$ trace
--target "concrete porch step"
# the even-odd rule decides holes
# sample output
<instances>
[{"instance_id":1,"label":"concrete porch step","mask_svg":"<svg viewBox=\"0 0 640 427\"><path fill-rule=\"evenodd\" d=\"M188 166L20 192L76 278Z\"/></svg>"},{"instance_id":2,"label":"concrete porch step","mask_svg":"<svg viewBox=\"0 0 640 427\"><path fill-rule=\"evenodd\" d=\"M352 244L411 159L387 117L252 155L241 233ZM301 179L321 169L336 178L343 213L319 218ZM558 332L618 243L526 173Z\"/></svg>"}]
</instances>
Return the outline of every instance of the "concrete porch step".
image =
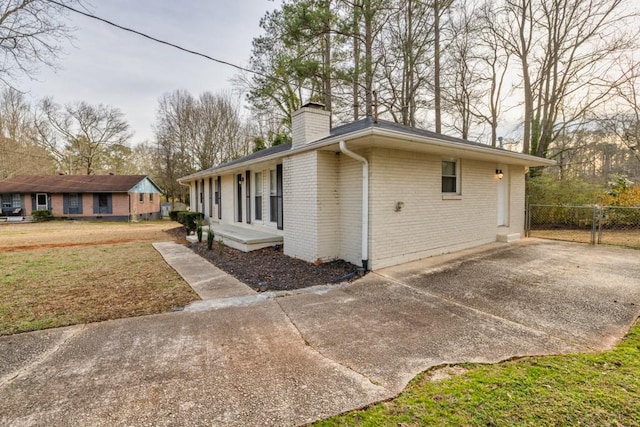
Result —
<instances>
[{"instance_id":1,"label":"concrete porch step","mask_svg":"<svg viewBox=\"0 0 640 427\"><path fill-rule=\"evenodd\" d=\"M203 226L203 241L206 241L207 232L210 226L212 228L216 241L221 241L228 246L246 252L276 245L283 244L283 236L265 231L236 226L225 224L213 224L209 226ZM195 243L198 240L196 235L189 235L186 239Z\"/></svg>"}]
</instances>

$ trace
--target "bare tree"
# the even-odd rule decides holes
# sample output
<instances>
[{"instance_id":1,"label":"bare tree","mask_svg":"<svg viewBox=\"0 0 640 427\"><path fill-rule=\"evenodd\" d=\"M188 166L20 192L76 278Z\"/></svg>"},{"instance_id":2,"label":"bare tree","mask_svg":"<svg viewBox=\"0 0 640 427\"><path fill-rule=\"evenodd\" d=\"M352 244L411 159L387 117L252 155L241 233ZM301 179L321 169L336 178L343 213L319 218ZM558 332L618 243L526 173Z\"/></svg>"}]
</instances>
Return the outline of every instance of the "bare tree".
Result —
<instances>
[{"instance_id":1,"label":"bare tree","mask_svg":"<svg viewBox=\"0 0 640 427\"><path fill-rule=\"evenodd\" d=\"M502 43L502 29L496 26L495 19L497 12L493 2L489 0L479 8L478 18L479 28L477 41L480 49L478 58L484 65L481 69L481 79L488 88L488 95L485 101L472 106L472 114L489 125L491 132L491 145L496 148L498 139L497 132L504 93L505 78L509 69L510 53Z\"/></svg>"},{"instance_id":2,"label":"bare tree","mask_svg":"<svg viewBox=\"0 0 640 427\"><path fill-rule=\"evenodd\" d=\"M115 149L123 154L131 135L128 125L122 113L117 109L109 106L99 105L95 106L82 102L71 104L61 107L53 102L52 98L45 98L39 105L35 122L39 144L48 150L56 161L60 170L68 174L80 173L89 175L98 172L108 172L110 167L109 159Z\"/></svg>"},{"instance_id":3,"label":"bare tree","mask_svg":"<svg viewBox=\"0 0 640 427\"><path fill-rule=\"evenodd\" d=\"M462 139L469 139L472 125L478 123L478 118L474 113L481 103L482 93L486 91L485 85L483 80L484 64L481 58L486 58L478 42L481 33L480 22L477 11L466 2L462 2L456 7L449 7L449 27L447 32L450 39L447 45L447 52L444 63L448 71L443 80L440 88L444 109L452 115L451 128L460 133Z\"/></svg>"},{"instance_id":4,"label":"bare tree","mask_svg":"<svg viewBox=\"0 0 640 427\"><path fill-rule=\"evenodd\" d=\"M36 132L33 123L33 113L29 104L22 93L8 86L0 94L0 180L21 174L47 174L55 171L55 165L52 158L46 150L36 144L35 137Z\"/></svg>"},{"instance_id":5,"label":"bare tree","mask_svg":"<svg viewBox=\"0 0 640 427\"><path fill-rule=\"evenodd\" d=\"M240 112L239 102L229 93L216 94L205 92L197 99L183 89L163 95L160 99L156 116L155 135L156 139L155 152L157 167L155 175L169 198L185 198L184 187L178 186L177 179L199 170L203 170L230 160L240 155L248 154L250 146Z\"/></svg>"},{"instance_id":6,"label":"bare tree","mask_svg":"<svg viewBox=\"0 0 640 427\"><path fill-rule=\"evenodd\" d=\"M68 11L62 6L80 4L79 0L58 0L58 3L45 0L5 0L0 5L0 50L2 57L0 61L0 80L9 86L11 81L19 75L32 76L40 63L51 67L61 52L61 43L66 39L70 38L71 29L65 22Z\"/></svg>"},{"instance_id":7,"label":"bare tree","mask_svg":"<svg viewBox=\"0 0 640 427\"><path fill-rule=\"evenodd\" d=\"M549 146L566 125L578 120L606 99L618 82L608 73L619 54L633 46L633 40L638 34L633 19L637 19L637 11L633 11L631 2L625 0L506 0L502 16L502 25L505 30L503 42L520 61L523 81L524 121L524 133L523 150L539 156L546 156ZM563 123L558 120L562 111L565 117Z\"/></svg>"},{"instance_id":8,"label":"bare tree","mask_svg":"<svg viewBox=\"0 0 640 427\"><path fill-rule=\"evenodd\" d=\"M595 115L595 119L598 124L611 134L628 149L630 154L640 163L640 68L634 58L630 58L628 62L623 64L621 84L616 87L616 102L610 105L603 111Z\"/></svg>"}]
</instances>

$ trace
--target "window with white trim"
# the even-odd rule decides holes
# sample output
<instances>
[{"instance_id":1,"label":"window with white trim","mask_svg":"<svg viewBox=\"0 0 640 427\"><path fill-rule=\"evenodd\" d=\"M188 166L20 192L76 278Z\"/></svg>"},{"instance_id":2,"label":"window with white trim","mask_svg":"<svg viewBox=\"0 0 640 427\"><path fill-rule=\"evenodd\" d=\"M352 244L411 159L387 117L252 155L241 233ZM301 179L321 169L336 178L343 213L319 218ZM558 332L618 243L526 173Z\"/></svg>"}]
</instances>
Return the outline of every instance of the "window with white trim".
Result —
<instances>
[{"instance_id":1,"label":"window with white trim","mask_svg":"<svg viewBox=\"0 0 640 427\"><path fill-rule=\"evenodd\" d=\"M14 193L12 196L12 207L14 208L18 208L22 207L21 195L19 194Z\"/></svg>"},{"instance_id":2,"label":"window with white trim","mask_svg":"<svg viewBox=\"0 0 640 427\"><path fill-rule=\"evenodd\" d=\"M451 194L460 194L460 169L459 171L460 161L453 159L447 159L442 161L442 193Z\"/></svg>"}]
</instances>

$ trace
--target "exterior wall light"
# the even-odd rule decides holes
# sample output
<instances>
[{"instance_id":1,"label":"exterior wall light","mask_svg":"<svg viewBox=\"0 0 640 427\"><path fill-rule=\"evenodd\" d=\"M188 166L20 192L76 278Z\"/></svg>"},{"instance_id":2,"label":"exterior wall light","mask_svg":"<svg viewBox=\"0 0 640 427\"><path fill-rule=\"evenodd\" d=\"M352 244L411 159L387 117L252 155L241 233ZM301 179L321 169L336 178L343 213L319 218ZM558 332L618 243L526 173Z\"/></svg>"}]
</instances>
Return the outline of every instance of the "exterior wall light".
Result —
<instances>
[{"instance_id":1,"label":"exterior wall light","mask_svg":"<svg viewBox=\"0 0 640 427\"><path fill-rule=\"evenodd\" d=\"M502 169L497 169L496 168L495 173L498 179L502 179L504 175Z\"/></svg>"}]
</instances>

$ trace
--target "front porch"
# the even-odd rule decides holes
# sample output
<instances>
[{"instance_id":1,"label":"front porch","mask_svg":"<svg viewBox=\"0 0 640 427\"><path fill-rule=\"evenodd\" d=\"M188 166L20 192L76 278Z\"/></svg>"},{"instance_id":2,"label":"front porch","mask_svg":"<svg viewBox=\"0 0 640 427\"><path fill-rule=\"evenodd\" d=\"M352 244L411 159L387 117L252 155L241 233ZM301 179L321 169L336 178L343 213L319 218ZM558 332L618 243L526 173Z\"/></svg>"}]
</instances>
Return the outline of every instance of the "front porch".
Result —
<instances>
[{"instance_id":1,"label":"front porch","mask_svg":"<svg viewBox=\"0 0 640 427\"><path fill-rule=\"evenodd\" d=\"M264 231L225 224L211 224L209 227L213 230L216 242L221 240L225 245L239 250L244 252L248 252L271 246L283 244L283 236L277 234ZM206 237L208 229L208 226L203 226L203 241L206 241ZM186 237L189 241L196 242L197 238L194 234Z\"/></svg>"}]
</instances>

